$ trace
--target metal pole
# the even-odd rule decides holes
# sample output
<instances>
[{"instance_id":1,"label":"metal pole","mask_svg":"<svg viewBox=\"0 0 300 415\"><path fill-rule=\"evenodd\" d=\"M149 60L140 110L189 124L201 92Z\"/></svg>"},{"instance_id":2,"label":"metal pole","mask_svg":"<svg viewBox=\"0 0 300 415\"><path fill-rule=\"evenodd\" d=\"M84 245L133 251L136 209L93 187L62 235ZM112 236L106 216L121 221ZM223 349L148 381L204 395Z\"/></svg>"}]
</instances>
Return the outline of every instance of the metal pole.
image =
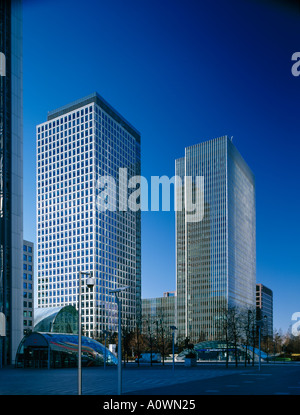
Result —
<instances>
[{"instance_id":1,"label":"metal pole","mask_svg":"<svg viewBox=\"0 0 300 415\"><path fill-rule=\"evenodd\" d=\"M106 369L106 331L105 333L105 343L104 358L104 369Z\"/></svg>"},{"instance_id":2,"label":"metal pole","mask_svg":"<svg viewBox=\"0 0 300 415\"><path fill-rule=\"evenodd\" d=\"M137 349L138 347L137 353L137 357L138 367L140 366L139 363L139 352L140 354L139 345L139 323L138 323L136 328L137 338Z\"/></svg>"},{"instance_id":3,"label":"metal pole","mask_svg":"<svg viewBox=\"0 0 300 415\"><path fill-rule=\"evenodd\" d=\"M165 351L164 336L164 330L162 325L162 339L163 353L163 364L164 366L165 355Z\"/></svg>"},{"instance_id":4,"label":"metal pole","mask_svg":"<svg viewBox=\"0 0 300 415\"><path fill-rule=\"evenodd\" d=\"M82 391L82 379L81 360L81 348L82 350L81 337L81 271L79 271L79 287L78 306L78 355L78 395L81 395Z\"/></svg>"},{"instance_id":5,"label":"metal pole","mask_svg":"<svg viewBox=\"0 0 300 415\"><path fill-rule=\"evenodd\" d=\"M173 372L175 369L175 354L174 339L174 333L175 333L173 329L172 338L172 345L173 361Z\"/></svg>"},{"instance_id":6,"label":"metal pole","mask_svg":"<svg viewBox=\"0 0 300 415\"><path fill-rule=\"evenodd\" d=\"M122 395L122 344L121 325L121 302L117 295L116 294L116 299L118 307L118 395Z\"/></svg>"},{"instance_id":7,"label":"metal pole","mask_svg":"<svg viewBox=\"0 0 300 415\"><path fill-rule=\"evenodd\" d=\"M150 364L152 367L152 342L151 327L151 322L149 322L149 326L148 327L149 331L150 343Z\"/></svg>"}]
</instances>

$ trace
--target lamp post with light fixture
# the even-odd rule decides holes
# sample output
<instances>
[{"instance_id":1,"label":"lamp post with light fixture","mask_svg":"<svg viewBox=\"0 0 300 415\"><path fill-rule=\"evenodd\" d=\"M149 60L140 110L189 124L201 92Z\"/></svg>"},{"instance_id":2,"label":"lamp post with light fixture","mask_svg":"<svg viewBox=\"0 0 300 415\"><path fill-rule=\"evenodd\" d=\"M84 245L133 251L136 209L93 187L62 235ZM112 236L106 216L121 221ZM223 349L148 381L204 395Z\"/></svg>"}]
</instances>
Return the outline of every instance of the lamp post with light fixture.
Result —
<instances>
[{"instance_id":1,"label":"lamp post with light fixture","mask_svg":"<svg viewBox=\"0 0 300 415\"><path fill-rule=\"evenodd\" d=\"M82 285L82 275L87 275L89 276L86 281L86 284L89 289L92 289L95 284L95 280L93 277L93 273L92 271L88 272L79 271L79 285L78 306L78 395L82 395L82 361L81 357L82 351L82 337L81 316L81 307Z\"/></svg>"},{"instance_id":2,"label":"lamp post with light fixture","mask_svg":"<svg viewBox=\"0 0 300 415\"><path fill-rule=\"evenodd\" d=\"M124 291L130 287L128 286L124 286L126 287L122 287L114 289L109 291L109 293L115 294L115 296L118 308L118 395L122 395L122 347L121 320L121 305L122 307L121 301L118 295L120 292Z\"/></svg>"},{"instance_id":3,"label":"lamp post with light fixture","mask_svg":"<svg viewBox=\"0 0 300 415\"><path fill-rule=\"evenodd\" d=\"M105 338L105 342L104 357L104 371L106 368L106 340L107 336L110 332L106 330L103 330L103 331Z\"/></svg>"},{"instance_id":4,"label":"lamp post with light fixture","mask_svg":"<svg viewBox=\"0 0 300 415\"><path fill-rule=\"evenodd\" d=\"M258 327L259 331L259 372L261 369L261 328L263 327L264 323L267 319L267 318L266 314L261 320L257 321L257 323L256 323Z\"/></svg>"},{"instance_id":5,"label":"lamp post with light fixture","mask_svg":"<svg viewBox=\"0 0 300 415\"><path fill-rule=\"evenodd\" d=\"M177 330L177 327L173 326L170 326L170 328L172 331L172 345L173 361L173 372L175 369L175 330Z\"/></svg>"}]
</instances>

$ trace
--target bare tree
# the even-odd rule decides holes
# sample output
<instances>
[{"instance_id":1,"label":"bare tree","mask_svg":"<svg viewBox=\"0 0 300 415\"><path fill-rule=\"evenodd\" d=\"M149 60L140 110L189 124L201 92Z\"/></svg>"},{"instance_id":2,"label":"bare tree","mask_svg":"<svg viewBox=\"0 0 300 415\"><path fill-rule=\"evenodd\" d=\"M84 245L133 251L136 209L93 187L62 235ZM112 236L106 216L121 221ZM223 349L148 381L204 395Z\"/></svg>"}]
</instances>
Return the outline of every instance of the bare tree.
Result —
<instances>
[{"instance_id":1,"label":"bare tree","mask_svg":"<svg viewBox=\"0 0 300 415\"><path fill-rule=\"evenodd\" d=\"M245 346L245 368L249 359L250 345L251 337L253 329L253 324L255 324L255 319L254 321L253 315L255 316L254 311L256 311L252 308L243 308L240 312L241 335L241 340L242 342Z\"/></svg>"},{"instance_id":2,"label":"bare tree","mask_svg":"<svg viewBox=\"0 0 300 415\"><path fill-rule=\"evenodd\" d=\"M226 349L225 355L226 359L226 366L228 369L229 357L229 330L230 324L229 311L227 305L224 304L220 309L216 324L216 329L219 334L218 335L219 338L225 341Z\"/></svg>"},{"instance_id":3,"label":"bare tree","mask_svg":"<svg viewBox=\"0 0 300 415\"><path fill-rule=\"evenodd\" d=\"M257 323L256 309L254 308L250 308L248 312L249 314L249 327L250 341L252 349L252 366L254 366L255 360L255 352L257 337L257 326L256 321Z\"/></svg>"},{"instance_id":4,"label":"bare tree","mask_svg":"<svg viewBox=\"0 0 300 415\"><path fill-rule=\"evenodd\" d=\"M229 340L233 343L234 347L235 363L236 366L238 366L238 347L239 341L241 338L242 329L241 320L241 313L240 309L236 306L231 306L231 304L228 308L229 332Z\"/></svg>"}]
</instances>

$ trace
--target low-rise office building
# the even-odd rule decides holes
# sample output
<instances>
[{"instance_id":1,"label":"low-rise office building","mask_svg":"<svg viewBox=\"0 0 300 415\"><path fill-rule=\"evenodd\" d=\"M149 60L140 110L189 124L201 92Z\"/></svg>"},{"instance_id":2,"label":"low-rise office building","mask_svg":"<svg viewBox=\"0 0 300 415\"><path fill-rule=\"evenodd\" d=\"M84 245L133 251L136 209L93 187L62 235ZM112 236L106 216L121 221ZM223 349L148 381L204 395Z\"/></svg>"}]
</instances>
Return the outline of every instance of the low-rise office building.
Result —
<instances>
[{"instance_id":1,"label":"low-rise office building","mask_svg":"<svg viewBox=\"0 0 300 415\"><path fill-rule=\"evenodd\" d=\"M176 326L176 292L165 292L162 297L151 298L147 299L142 299L142 332L147 333L149 329L154 331L163 328L166 332L170 331L170 326Z\"/></svg>"},{"instance_id":2,"label":"low-rise office building","mask_svg":"<svg viewBox=\"0 0 300 415\"><path fill-rule=\"evenodd\" d=\"M256 284L256 304L257 320L263 319L264 325L262 328L262 332L264 336L273 336L273 294L272 290L262 284L258 283L260 284Z\"/></svg>"},{"instance_id":3,"label":"low-rise office building","mask_svg":"<svg viewBox=\"0 0 300 415\"><path fill-rule=\"evenodd\" d=\"M23 243L23 334L26 334L28 331L33 330L34 314L34 243L24 240Z\"/></svg>"}]
</instances>

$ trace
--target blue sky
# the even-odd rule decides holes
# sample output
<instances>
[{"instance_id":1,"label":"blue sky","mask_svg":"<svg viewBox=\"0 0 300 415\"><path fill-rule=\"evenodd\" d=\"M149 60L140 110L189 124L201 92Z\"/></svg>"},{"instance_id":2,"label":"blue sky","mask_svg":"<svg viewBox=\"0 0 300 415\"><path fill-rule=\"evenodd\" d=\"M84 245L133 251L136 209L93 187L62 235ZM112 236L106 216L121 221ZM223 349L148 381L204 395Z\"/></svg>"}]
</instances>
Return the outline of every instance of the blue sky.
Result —
<instances>
[{"instance_id":1,"label":"blue sky","mask_svg":"<svg viewBox=\"0 0 300 415\"><path fill-rule=\"evenodd\" d=\"M292 8L279 6L279 2L246 0L216 0L212 2L189 0L87 0L83 2L67 0L24 0L23 13L24 151L24 238L36 242L35 203L35 125L46 120L47 112L96 91L101 95L142 133L142 175L149 179L155 175L175 175L175 159L184 156L184 147L227 134L233 137L233 141L256 176L257 221L257 280L272 289L274 294L274 327L286 331L290 324L292 313L300 311L299 218L299 113L300 77L291 76L292 54L300 49L299 23L300 15ZM142 297L161 296L164 291L175 290L175 218L173 212L142 212Z\"/></svg>"}]
</instances>

